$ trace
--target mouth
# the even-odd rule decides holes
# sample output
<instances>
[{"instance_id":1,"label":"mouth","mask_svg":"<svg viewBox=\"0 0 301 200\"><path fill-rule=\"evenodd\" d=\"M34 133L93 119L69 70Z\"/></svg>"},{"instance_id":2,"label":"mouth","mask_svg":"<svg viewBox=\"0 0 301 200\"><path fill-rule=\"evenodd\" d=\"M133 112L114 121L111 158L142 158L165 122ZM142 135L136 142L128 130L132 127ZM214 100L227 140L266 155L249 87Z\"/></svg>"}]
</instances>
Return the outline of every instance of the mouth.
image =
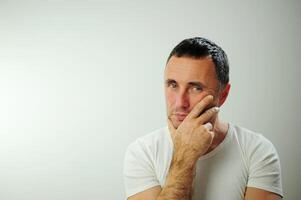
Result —
<instances>
[{"instance_id":1,"label":"mouth","mask_svg":"<svg viewBox=\"0 0 301 200\"><path fill-rule=\"evenodd\" d=\"M187 117L188 113L176 113L174 114L176 118L178 121L182 121Z\"/></svg>"}]
</instances>

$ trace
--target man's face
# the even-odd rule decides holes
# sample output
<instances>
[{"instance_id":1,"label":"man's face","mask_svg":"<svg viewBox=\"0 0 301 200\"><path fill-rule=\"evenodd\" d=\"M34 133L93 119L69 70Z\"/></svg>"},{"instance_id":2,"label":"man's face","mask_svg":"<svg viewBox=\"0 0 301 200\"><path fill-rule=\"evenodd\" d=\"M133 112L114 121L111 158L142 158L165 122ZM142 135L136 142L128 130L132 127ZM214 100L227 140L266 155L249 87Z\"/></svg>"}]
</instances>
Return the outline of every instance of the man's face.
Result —
<instances>
[{"instance_id":1,"label":"man's face","mask_svg":"<svg viewBox=\"0 0 301 200\"><path fill-rule=\"evenodd\" d=\"M195 59L196 58L184 57L180 57L172 56L168 62L165 69L165 92L167 111L168 118L171 120L175 128L177 128L196 104L206 96L211 95L215 98L212 104L207 107L220 106L220 100L219 83L216 77L215 66L211 58L208 57Z\"/></svg>"}]
</instances>

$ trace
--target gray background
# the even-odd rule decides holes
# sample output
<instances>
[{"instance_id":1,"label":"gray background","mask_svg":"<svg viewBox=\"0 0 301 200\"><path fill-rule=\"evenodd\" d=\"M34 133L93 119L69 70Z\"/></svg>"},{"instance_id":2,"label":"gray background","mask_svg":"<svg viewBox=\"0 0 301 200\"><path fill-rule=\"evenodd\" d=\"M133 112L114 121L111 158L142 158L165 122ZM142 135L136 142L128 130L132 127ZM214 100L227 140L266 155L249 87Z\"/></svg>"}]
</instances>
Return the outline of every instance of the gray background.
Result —
<instances>
[{"instance_id":1,"label":"gray background","mask_svg":"<svg viewBox=\"0 0 301 200\"><path fill-rule=\"evenodd\" d=\"M124 152L128 144L136 138L165 125L165 107L163 89L163 71L166 59L171 49L184 38L195 36L204 36L216 42L224 48L230 60L232 89L229 98L221 112L222 117L228 121L262 133L274 143L281 158L283 175L283 186L286 199L294 200L300 198L300 132L301 126L299 105L301 101L299 80L300 72L300 39L301 5L300 1L241 1L235 0L219 1L147 1L55 1L0 1L0 200L73 200L124 199L122 169Z\"/></svg>"}]
</instances>

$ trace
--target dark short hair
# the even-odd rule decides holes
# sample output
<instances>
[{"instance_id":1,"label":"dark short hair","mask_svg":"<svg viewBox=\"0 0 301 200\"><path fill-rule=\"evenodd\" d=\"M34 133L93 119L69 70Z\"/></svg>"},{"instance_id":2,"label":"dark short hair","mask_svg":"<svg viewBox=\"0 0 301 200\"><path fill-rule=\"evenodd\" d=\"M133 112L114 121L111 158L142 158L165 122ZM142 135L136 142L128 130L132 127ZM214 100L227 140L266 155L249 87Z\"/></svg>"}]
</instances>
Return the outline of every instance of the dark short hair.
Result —
<instances>
[{"instance_id":1,"label":"dark short hair","mask_svg":"<svg viewBox=\"0 0 301 200\"><path fill-rule=\"evenodd\" d=\"M181 57L189 57L196 58L196 59L205 57L209 56L213 61L215 65L215 68L216 74L221 86L225 86L229 81L229 65L226 53L224 52L222 48L217 45L213 42L207 39L200 37L196 37L192 38L189 38L182 41L172 50L167 60L167 63L172 56Z\"/></svg>"}]
</instances>

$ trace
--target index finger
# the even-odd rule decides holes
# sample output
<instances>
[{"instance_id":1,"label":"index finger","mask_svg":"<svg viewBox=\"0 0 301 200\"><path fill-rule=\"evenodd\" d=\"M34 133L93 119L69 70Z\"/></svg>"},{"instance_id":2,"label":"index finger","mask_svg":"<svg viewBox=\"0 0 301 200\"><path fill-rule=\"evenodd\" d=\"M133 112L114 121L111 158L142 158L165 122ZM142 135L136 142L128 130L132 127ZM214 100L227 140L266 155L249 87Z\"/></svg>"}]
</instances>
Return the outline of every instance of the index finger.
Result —
<instances>
[{"instance_id":1,"label":"index finger","mask_svg":"<svg viewBox=\"0 0 301 200\"><path fill-rule=\"evenodd\" d=\"M191 111L187 116L189 118L197 118L203 111L206 107L211 104L213 100L213 96L211 95L209 95L204 98L198 103L197 103Z\"/></svg>"}]
</instances>

